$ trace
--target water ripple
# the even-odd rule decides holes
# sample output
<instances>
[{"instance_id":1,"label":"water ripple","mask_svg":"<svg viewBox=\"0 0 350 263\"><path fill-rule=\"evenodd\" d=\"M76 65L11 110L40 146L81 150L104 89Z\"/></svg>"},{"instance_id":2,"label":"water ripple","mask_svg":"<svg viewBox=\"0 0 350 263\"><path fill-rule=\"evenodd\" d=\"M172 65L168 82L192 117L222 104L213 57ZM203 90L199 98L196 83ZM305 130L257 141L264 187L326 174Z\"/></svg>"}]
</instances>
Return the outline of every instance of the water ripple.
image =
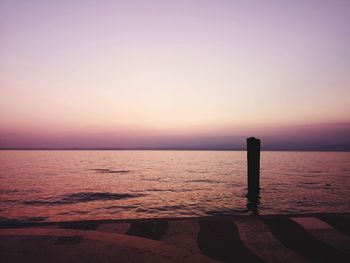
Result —
<instances>
[{"instance_id":1,"label":"water ripple","mask_svg":"<svg viewBox=\"0 0 350 263\"><path fill-rule=\"evenodd\" d=\"M216 183L214 184L220 183L224 183L226 182L216 180L208 179L199 179L195 180L188 180L185 182L189 182L204 183L208 183L212 184Z\"/></svg>"},{"instance_id":2,"label":"water ripple","mask_svg":"<svg viewBox=\"0 0 350 263\"><path fill-rule=\"evenodd\" d=\"M144 196L144 194L131 194L125 193L121 194L117 193L99 192L83 192L79 193L75 193L64 196L60 199L49 199L29 200L23 201L22 204L27 205L39 206L43 205L56 206L63 205L80 203L94 201L95 201L118 200L123 199L139 197Z\"/></svg>"},{"instance_id":3,"label":"water ripple","mask_svg":"<svg viewBox=\"0 0 350 263\"><path fill-rule=\"evenodd\" d=\"M108 173L106 174L121 173L129 173L132 171L128 170L114 170L102 168L98 168L96 169L92 169L93 171L104 174Z\"/></svg>"}]
</instances>

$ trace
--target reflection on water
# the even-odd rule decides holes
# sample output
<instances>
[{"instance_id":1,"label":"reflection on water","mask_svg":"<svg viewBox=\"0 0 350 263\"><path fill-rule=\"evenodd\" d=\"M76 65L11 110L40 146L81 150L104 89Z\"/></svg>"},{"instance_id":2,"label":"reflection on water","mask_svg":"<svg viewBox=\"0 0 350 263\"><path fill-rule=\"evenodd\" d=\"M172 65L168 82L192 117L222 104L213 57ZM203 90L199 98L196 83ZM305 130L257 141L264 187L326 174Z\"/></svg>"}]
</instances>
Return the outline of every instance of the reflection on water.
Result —
<instances>
[{"instance_id":1,"label":"reflection on water","mask_svg":"<svg viewBox=\"0 0 350 263\"><path fill-rule=\"evenodd\" d=\"M260 197L246 197L246 152L212 151L0 151L0 219L13 219L31 221L50 221L111 218L180 217L214 215L249 214L302 213L315 212L350 212L350 153L332 152L262 152L261 161L261 187Z\"/></svg>"},{"instance_id":2,"label":"reflection on water","mask_svg":"<svg viewBox=\"0 0 350 263\"><path fill-rule=\"evenodd\" d=\"M257 195L247 195L247 202L246 206L248 211L250 211L253 215L257 215L259 214L259 210L260 198L259 194Z\"/></svg>"}]
</instances>

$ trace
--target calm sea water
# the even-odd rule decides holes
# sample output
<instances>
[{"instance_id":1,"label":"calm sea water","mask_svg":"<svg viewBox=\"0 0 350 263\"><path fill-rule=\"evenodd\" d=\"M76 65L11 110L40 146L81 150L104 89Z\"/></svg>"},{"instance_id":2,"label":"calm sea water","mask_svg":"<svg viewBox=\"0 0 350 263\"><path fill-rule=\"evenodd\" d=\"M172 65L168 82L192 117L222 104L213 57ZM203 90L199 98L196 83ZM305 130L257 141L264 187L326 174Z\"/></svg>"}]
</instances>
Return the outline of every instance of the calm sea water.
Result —
<instances>
[{"instance_id":1,"label":"calm sea water","mask_svg":"<svg viewBox=\"0 0 350 263\"><path fill-rule=\"evenodd\" d=\"M91 219L108 219L162 217L178 217L237 214L251 214L253 209L262 214L325 212L350 212L350 153L338 152L262 152L261 169L261 196L259 204L250 204L246 198L246 152L214 151L0 151L0 216L2 220L14 219L28 221L53 221Z\"/></svg>"}]
</instances>

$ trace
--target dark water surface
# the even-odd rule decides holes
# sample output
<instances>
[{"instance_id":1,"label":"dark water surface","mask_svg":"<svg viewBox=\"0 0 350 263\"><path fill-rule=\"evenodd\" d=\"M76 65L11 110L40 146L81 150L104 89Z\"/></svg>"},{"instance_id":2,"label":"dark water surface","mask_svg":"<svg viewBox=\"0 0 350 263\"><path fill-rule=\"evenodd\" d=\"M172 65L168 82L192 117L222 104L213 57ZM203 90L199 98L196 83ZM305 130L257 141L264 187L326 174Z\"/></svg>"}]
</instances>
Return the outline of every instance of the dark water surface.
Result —
<instances>
[{"instance_id":1,"label":"dark water surface","mask_svg":"<svg viewBox=\"0 0 350 263\"><path fill-rule=\"evenodd\" d=\"M251 205L247 204L246 195L246 152L242 151L231 152L227 151L0 151L0 219L5 220L12 219L30 221L62 221L72 220L138 218L157 217L176 217L239 214L250 214ZM261 175L261 197L257 212L265 214L324 212L350 212L350 153L342 152L262 152Z\"/></svg>"}]
</instances>

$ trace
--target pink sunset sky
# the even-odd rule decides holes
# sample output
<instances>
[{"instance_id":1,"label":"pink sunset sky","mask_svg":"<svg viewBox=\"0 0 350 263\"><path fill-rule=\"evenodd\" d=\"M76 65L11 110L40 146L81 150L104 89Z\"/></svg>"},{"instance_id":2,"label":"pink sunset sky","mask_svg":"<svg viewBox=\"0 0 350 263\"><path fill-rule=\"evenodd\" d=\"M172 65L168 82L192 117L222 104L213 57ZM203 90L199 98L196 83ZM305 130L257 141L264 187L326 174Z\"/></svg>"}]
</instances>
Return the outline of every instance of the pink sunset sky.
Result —
<instances>
[{"instance_id":1,"label":"pink sunset sky","mask_svg":"<svg viewBox=\"0 0 350 263\"><path fill-rule=\"evenodd\" d=\"M134 0L116 1L64 0L60 1L30 0L0 0L0 148L160 148L239 149L243 147L245 137L254 136L262 138L265 149L350 150L350 0L235 1L183 0Z\"/></svg>"}]
</instances>

